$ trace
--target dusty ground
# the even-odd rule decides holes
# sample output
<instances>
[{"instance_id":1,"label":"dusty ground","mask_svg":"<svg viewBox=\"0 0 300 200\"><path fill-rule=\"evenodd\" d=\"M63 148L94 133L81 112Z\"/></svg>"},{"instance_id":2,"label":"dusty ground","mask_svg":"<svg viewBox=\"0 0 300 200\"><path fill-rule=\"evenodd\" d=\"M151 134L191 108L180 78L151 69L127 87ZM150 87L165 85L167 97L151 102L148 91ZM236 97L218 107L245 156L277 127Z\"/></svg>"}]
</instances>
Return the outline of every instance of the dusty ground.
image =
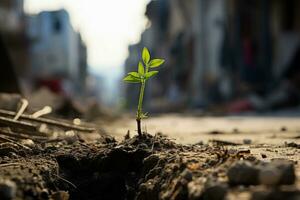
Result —
<instances>
[{"instance_id":1,"label":"dusty ground","mask_svg":"<svg viewBox=\"0 0 300 200\"><path fill-rule=\"evenodd\" d=\"M300 188L300 167L299 163L300 157L300 118L292 117L199 117L176 114L169 114L152 117L144 121L144 130L152 134L159 133L164 133L178 143L183 144L210 144L214 142L228 142L227 148L236 150L243 149L250 150L251 154L260 160L268 162L275 159L286 159L295 161L295 170L297 177L296 185ZM124 129L129 130L133 135L136 131L134 118L122 118L111 125L104 127L107 132L113 133L117 139L121 139L124 134Z\"/></svg>"},{"instance_id":2,"label":"dusty ground","mask_svg":"<svg viewBox=\"0 0 300 200\"><path fill-rule=\"evenodd\" d=\"M169 199L173 200L188 199L218 200L225 199L257 200L278 199L300 199L300 168L299 163L300 141L300 124L298 118L257 118L253 117L203 118L193 116L171 115L163 115L148 119L145 123L148 134L140 138L136 136L134 118L124 118L111 122L97 122L96 126L102 128L91 133L83 133L73 130L78 136L66 137L63 131L69 130L65 124L60 133L63 137L54 140L48 139L36 139L34 143L23 142L23 140L5 141L0 144L0 199L53 199L57 200L78 199L90 200L99 199ZM8 127L1 127L0 132L4 132ZM59 130L49 129L48 134ZM130 134L124 139L128 129ZM23 132L19 128L14 132ZM13 129L12 125L4 125ZM110 134L103 137L103 133ZM115 136L116 140L109 135Z\"/></svg>"},{"instance_id":3,"label":"dusty ground","mask_svg":"<svg viewBox=\"0 0 300 200\"><path fill-rule=\"evenodd\" d=\"M300 118L292 117L213 117L200 117L176 114L168 114L166 115L162 115L151 117L143 121L143 129L152 134L160 132L167 135L171 138L175 139L176 142L184 144L193 144L201 141L206 142L212 139L220 139L239 143L243 143L243 139L251 139L253 144L282 144L285 142L291 142L295 141L295 137L300 137ZM127 116L108 124L103 124L102 126L107 132L112 134L117 138L121 139L128 129L133 135L136 131L136 124L133 115L129 119Z\"/></svg>"}]
</instances>

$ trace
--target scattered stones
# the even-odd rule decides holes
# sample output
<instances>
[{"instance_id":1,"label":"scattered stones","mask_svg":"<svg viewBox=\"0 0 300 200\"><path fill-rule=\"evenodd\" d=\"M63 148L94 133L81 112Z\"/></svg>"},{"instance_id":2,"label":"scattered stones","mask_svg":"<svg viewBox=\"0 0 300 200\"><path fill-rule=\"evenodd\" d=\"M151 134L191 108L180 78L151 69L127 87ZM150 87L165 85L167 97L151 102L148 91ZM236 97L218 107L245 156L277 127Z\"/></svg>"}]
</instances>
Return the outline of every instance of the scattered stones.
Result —
<instances>
[{"instance_id":1,"label":"scattered stones","mask_svg":"<svg viewBox=\"0 0 300 200\"><path fill-rule=\"evenodd\" d=\"M283 160L274 161L270 163L260 163L255 165L248 161L239 161L229 168L227 175L229 180L229 184L234 185L256 185L261 184L270 186L281 185L287 185L294 184L296 177L293 163L288 161Z\"/></svg>"},{"instance_id":2,"label":"scattered stones","mask_svg":"<svg viewBox=\"0 0 300 200\"><path fill-rule=\"evenodd\" d=\"M4 180L0 180L0 199L3 200L11 200L15 199L16 195L17 187L15 183L15 182L12 181L7 179L2 179Z\"/></svg>"}]
</instances>

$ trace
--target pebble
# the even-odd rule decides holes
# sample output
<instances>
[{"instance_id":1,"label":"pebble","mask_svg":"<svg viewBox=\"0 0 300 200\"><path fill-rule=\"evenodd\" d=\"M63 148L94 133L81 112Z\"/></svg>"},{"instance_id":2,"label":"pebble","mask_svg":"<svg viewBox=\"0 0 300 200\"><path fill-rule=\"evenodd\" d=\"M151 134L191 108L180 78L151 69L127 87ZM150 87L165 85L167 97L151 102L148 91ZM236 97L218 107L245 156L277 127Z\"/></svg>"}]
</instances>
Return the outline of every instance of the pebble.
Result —
<instances>
[{"instance_id":1,"label":"pebble","mask_svg":"<svg viewBox=\"0 0 300 200\"><path fill-rule=\"evenodd\" d=\"M293 162L285 160L280 160L270 163L273 164L280 172L280 180L279 184L284 185L289 185L294 184L296 179L295 170Z\"/></svg>"},{"instance_id":2,"label":"pebble","mask_svg":"<svg viewBox=\"0 0 300 200\"><path fill-rule=\"evenodd\" d=\"M285 132L287 131L287 129L284 125L283 127L281 127L280 131Z\"/></svg>"},{"instance_id":3,"label":"pebble","mask_svg":"<svg viewBox=\"0 0 300 200\"><path fill-rule=\"evenodd\" d=\"M7 179L4 179L0 180L0 199L3 200L12 200L16 198L16 195L17 187L15 183L15 182L12 181Z\"/></svg>"},{"instance_id":4,"label":"pebble","mask_svg":"<svg viewBox=\"0 0 300 200\"><path fill-rule=\"evenodd\" d=\"M246 144L251 144L252 142L252 140L250 139L243 139L243 143Z\"/></svg>"},{"instance_id":5,"label":"pebble","mask_svg":"<svg viewBox=\"0 0 300 200\"><path fill-rule=\"evenodd\" d=\"M219 184L215 184L217 185L213 185L206 188L205 189L202 195L202 199L209 200L221 200L225 199L227 191L227 190L226 186Z\"/></svg>"},{"instance_id":6,"label":"pebble","mask_svg":"<svg viewBox=\"0 0 300 200\"><path fill-rule=\"evenodd\" d=\"M281 174L279 170L275 167L271 165L272 166L268 166L264 167L260 170L259 177L259 182L264 185L271 186L278 185L278 184L280 181Z\"/></svg>"},{"instance_id":7,"label":"pebble","mask_svg":"<svg viewBox=\"0 0 300 200\"><path fill-rule=\"evenodd\" d=\"M261 153L261 157L263 158L267 158L267 155L263 153Z\"/></svg>"},{"instance_id":8,"label":"pebble","mask_svg":"<svg viewBox=\"0 0 300 200\"><path fill-rule=\"evenodd\" d=\"M34 144L33 140L29 139L23 139L22 141L21 139L21 144L29 147L34 147L35 143Z\"/></svg>"},{"instance_id":9,"label":"pebble","mask_svg":"<svg viewBox=\"0 0 300 200\"><path fill-rule=\"evenodd\" d=\"M234 185L254 185L258 184L258 179L259 169L250 162L248 161L239 161L234 164L234 165L230 167L227 173L229 184Z\"/></svg>"},{"instance_id":10,"label":"pebble","mask_svg":"<svg viewBox=\"0 0 300 200\"><path fill-rule=\"evenodd\" d=\"M287 147L300 148L300 144L294 143L296 142L291 142L289 143L285 142L285 146Z\"/></svg>"}]
</instances>

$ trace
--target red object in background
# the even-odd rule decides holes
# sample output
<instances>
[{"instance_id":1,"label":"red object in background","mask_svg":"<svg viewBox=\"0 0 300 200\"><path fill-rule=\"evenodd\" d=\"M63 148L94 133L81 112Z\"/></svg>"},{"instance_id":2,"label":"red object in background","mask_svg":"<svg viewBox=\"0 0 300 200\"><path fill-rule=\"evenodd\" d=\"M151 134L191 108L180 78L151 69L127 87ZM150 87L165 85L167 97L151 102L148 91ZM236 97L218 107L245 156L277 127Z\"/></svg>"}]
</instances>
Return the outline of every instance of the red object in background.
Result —
<instances>
[{"instance_id":1,"label":"red object in background","mask_svg":"<svg viewBox=\"0 0 300 200\"><path fill-rule=\"evenodd\" d=\"M62 85L62 80L60 79L45 79L43 80L39 80L38 82L38 86L40 87L44 87L48 88L51 92L58 94L62 94L64 93Z\"/></svg>"},{"instance_id":2,"label":"red object in background","mask_svg":"<svg viewBox=\"0 0 300 200\"><path fill-rule=\"evenodd\" d=\"M248 111L254 110L254 108L252 104L249 100L245 99L243 100L238 100L233 102L228 105L228 112L233 113L238 113Z\"/></svg>"}]
</instances>

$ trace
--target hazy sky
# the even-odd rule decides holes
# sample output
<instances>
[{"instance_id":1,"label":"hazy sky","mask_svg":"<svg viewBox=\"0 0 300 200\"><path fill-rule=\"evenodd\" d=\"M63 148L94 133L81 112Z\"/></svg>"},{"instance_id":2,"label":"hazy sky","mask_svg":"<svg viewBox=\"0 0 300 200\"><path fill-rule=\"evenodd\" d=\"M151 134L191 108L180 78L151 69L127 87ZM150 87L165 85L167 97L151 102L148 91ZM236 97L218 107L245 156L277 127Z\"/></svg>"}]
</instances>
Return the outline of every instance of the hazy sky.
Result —
<instances>
[{"instance_id":1,"label":"hazy sky","mask_svg":"<svg viewBox=\"0 0 300 200\"><path fill-rule=\"evenodd\" d=\"M121 68L127 55L127 48L128 44L137 42L143 29L145 28L146 20L144 14L146 5L149 0L25 0L25 11L31 13L37 13L43 10L50 10L64 8L69 11L72 23L76 29L80 31L88 47L89 59L88 58L89 64L94 70L103 71L105 67L110 67Z\"/></svg>"}]
</instances>

